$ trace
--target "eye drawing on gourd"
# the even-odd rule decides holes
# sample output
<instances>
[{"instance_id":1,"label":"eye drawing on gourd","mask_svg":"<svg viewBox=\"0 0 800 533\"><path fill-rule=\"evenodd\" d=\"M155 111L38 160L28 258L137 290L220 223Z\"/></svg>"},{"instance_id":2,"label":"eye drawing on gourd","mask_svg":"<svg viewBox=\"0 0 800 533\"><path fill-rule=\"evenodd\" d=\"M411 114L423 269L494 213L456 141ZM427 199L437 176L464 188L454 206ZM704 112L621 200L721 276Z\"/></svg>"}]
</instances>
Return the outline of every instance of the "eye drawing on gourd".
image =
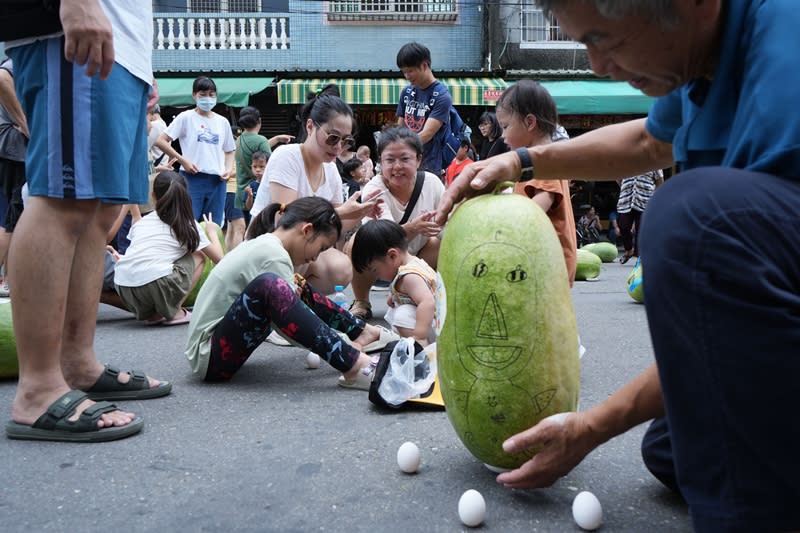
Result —
<instances>
[{"instance_id":1,"label":"eye drawing on gourd","mask_svg":"<svg viewBox=\"0 0 800 533\"><path fill-rule=\"evenodd\" d=\"M509 325L520 323L512 318L520 313L517 294L535 292L524 289L524 285L534 282L528 275L532 259L528 251L518 246L502 242L492 242L478 246L470 251L461 263L457 276L454 310L457 334L457 350L461 363L468 372L483 379L511 380L527 362L520 358L526 343L525 332ZM535 301L526 305L535 305Z\"/></svg>"}]
</instances>

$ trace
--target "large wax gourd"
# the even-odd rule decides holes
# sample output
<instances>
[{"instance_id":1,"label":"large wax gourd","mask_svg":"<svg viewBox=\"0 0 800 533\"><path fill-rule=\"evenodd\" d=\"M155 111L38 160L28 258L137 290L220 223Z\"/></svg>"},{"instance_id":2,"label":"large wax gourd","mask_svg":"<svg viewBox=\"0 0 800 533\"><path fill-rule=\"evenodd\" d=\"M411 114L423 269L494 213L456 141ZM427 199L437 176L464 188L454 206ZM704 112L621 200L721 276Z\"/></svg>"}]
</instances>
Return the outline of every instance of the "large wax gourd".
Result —
<instances>
[{"instance_id":1,"label":"large wax gourd","mask_svg":"<svg viewBox=\"0 0 800 533\"><path fill-rule=\"evenodd\" d=\"M501 447L504 440L553 414L576 409L579 393L578 336L563 254L552 224L544 212L530 200L519 195L494 193L471 199L457 209L446 226L438 263L443 285L437 307L443 326L437 341L439 378L448 416L460 439L473 455L488 465L497 468L516 468L531 457L534 452L506 454Z\"/></svg>"}]
</instances>

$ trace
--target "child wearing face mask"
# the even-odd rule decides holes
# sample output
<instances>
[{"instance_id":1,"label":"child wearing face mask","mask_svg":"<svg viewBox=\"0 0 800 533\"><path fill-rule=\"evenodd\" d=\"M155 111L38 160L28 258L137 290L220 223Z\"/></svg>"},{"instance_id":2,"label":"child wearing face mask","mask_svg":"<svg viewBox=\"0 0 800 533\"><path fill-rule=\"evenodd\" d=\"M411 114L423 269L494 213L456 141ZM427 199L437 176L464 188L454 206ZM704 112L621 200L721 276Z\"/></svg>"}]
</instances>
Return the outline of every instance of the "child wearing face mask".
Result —
<instances>
[{"instance_id":1,"label":"child wearing face mask","mask_svg":"<svg viewBox=\"0 0 800 533\"><path fill-rule=\"evenodd\" d=\"M213 220L223 220L226 195L226 184L229 179L235 179L234 155L235 145L229 122L226 118L212 111L216 103L217 88L213 80L202 75L194 80L192 94L197 106L179 114L156 141L155 145L171 158L176 158L181 166L180 172L187 180L195 219L200 221L203 214L210 214ZM180 142L181 154L171 147L171 143L176 139Z\"/></svg>"}]
</instances>

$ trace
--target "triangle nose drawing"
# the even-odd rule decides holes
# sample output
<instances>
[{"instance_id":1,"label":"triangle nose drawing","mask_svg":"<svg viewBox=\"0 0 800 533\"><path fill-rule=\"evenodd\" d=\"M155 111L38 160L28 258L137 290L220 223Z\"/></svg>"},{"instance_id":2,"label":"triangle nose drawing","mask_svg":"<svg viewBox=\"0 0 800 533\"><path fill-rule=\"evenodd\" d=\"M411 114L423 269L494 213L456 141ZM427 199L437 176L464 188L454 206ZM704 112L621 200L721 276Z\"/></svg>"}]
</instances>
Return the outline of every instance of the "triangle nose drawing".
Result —
<instances>
[{"instance_id":1,"label":"triangle nose drawing","mask_svg":"<svg viewBox=\"0 0 800 533\"><path fill-rule=\"evenodd\" d=\"M477 337L504 340L508 339L508 335L503 312L498 302L496 294L494 291L487 297L478 327Z\"/></svg>"}]
</instances>

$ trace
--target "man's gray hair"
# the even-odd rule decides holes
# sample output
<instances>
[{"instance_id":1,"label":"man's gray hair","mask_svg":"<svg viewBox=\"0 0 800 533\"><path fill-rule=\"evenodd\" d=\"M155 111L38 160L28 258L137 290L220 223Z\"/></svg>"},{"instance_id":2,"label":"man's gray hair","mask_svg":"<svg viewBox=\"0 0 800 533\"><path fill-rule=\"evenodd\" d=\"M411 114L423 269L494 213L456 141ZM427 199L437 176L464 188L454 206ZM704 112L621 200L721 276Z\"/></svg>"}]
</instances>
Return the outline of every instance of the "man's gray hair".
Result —
<instances>
[{"instance_id":1,"label":"man's gray hair","mask_svg":"<svg viewBox=\"0 0 800 533\"><path fill-rule=\"evenodd\" d=\"M581 0L586 3L594 4L599 14L606 18L616 19L628 16L640 16L653 22L669 25L677 21L677 14L673 0ZM533 0L549 16L553 7L566 3L567 0Z\"/></svg>"}]
</instances>

